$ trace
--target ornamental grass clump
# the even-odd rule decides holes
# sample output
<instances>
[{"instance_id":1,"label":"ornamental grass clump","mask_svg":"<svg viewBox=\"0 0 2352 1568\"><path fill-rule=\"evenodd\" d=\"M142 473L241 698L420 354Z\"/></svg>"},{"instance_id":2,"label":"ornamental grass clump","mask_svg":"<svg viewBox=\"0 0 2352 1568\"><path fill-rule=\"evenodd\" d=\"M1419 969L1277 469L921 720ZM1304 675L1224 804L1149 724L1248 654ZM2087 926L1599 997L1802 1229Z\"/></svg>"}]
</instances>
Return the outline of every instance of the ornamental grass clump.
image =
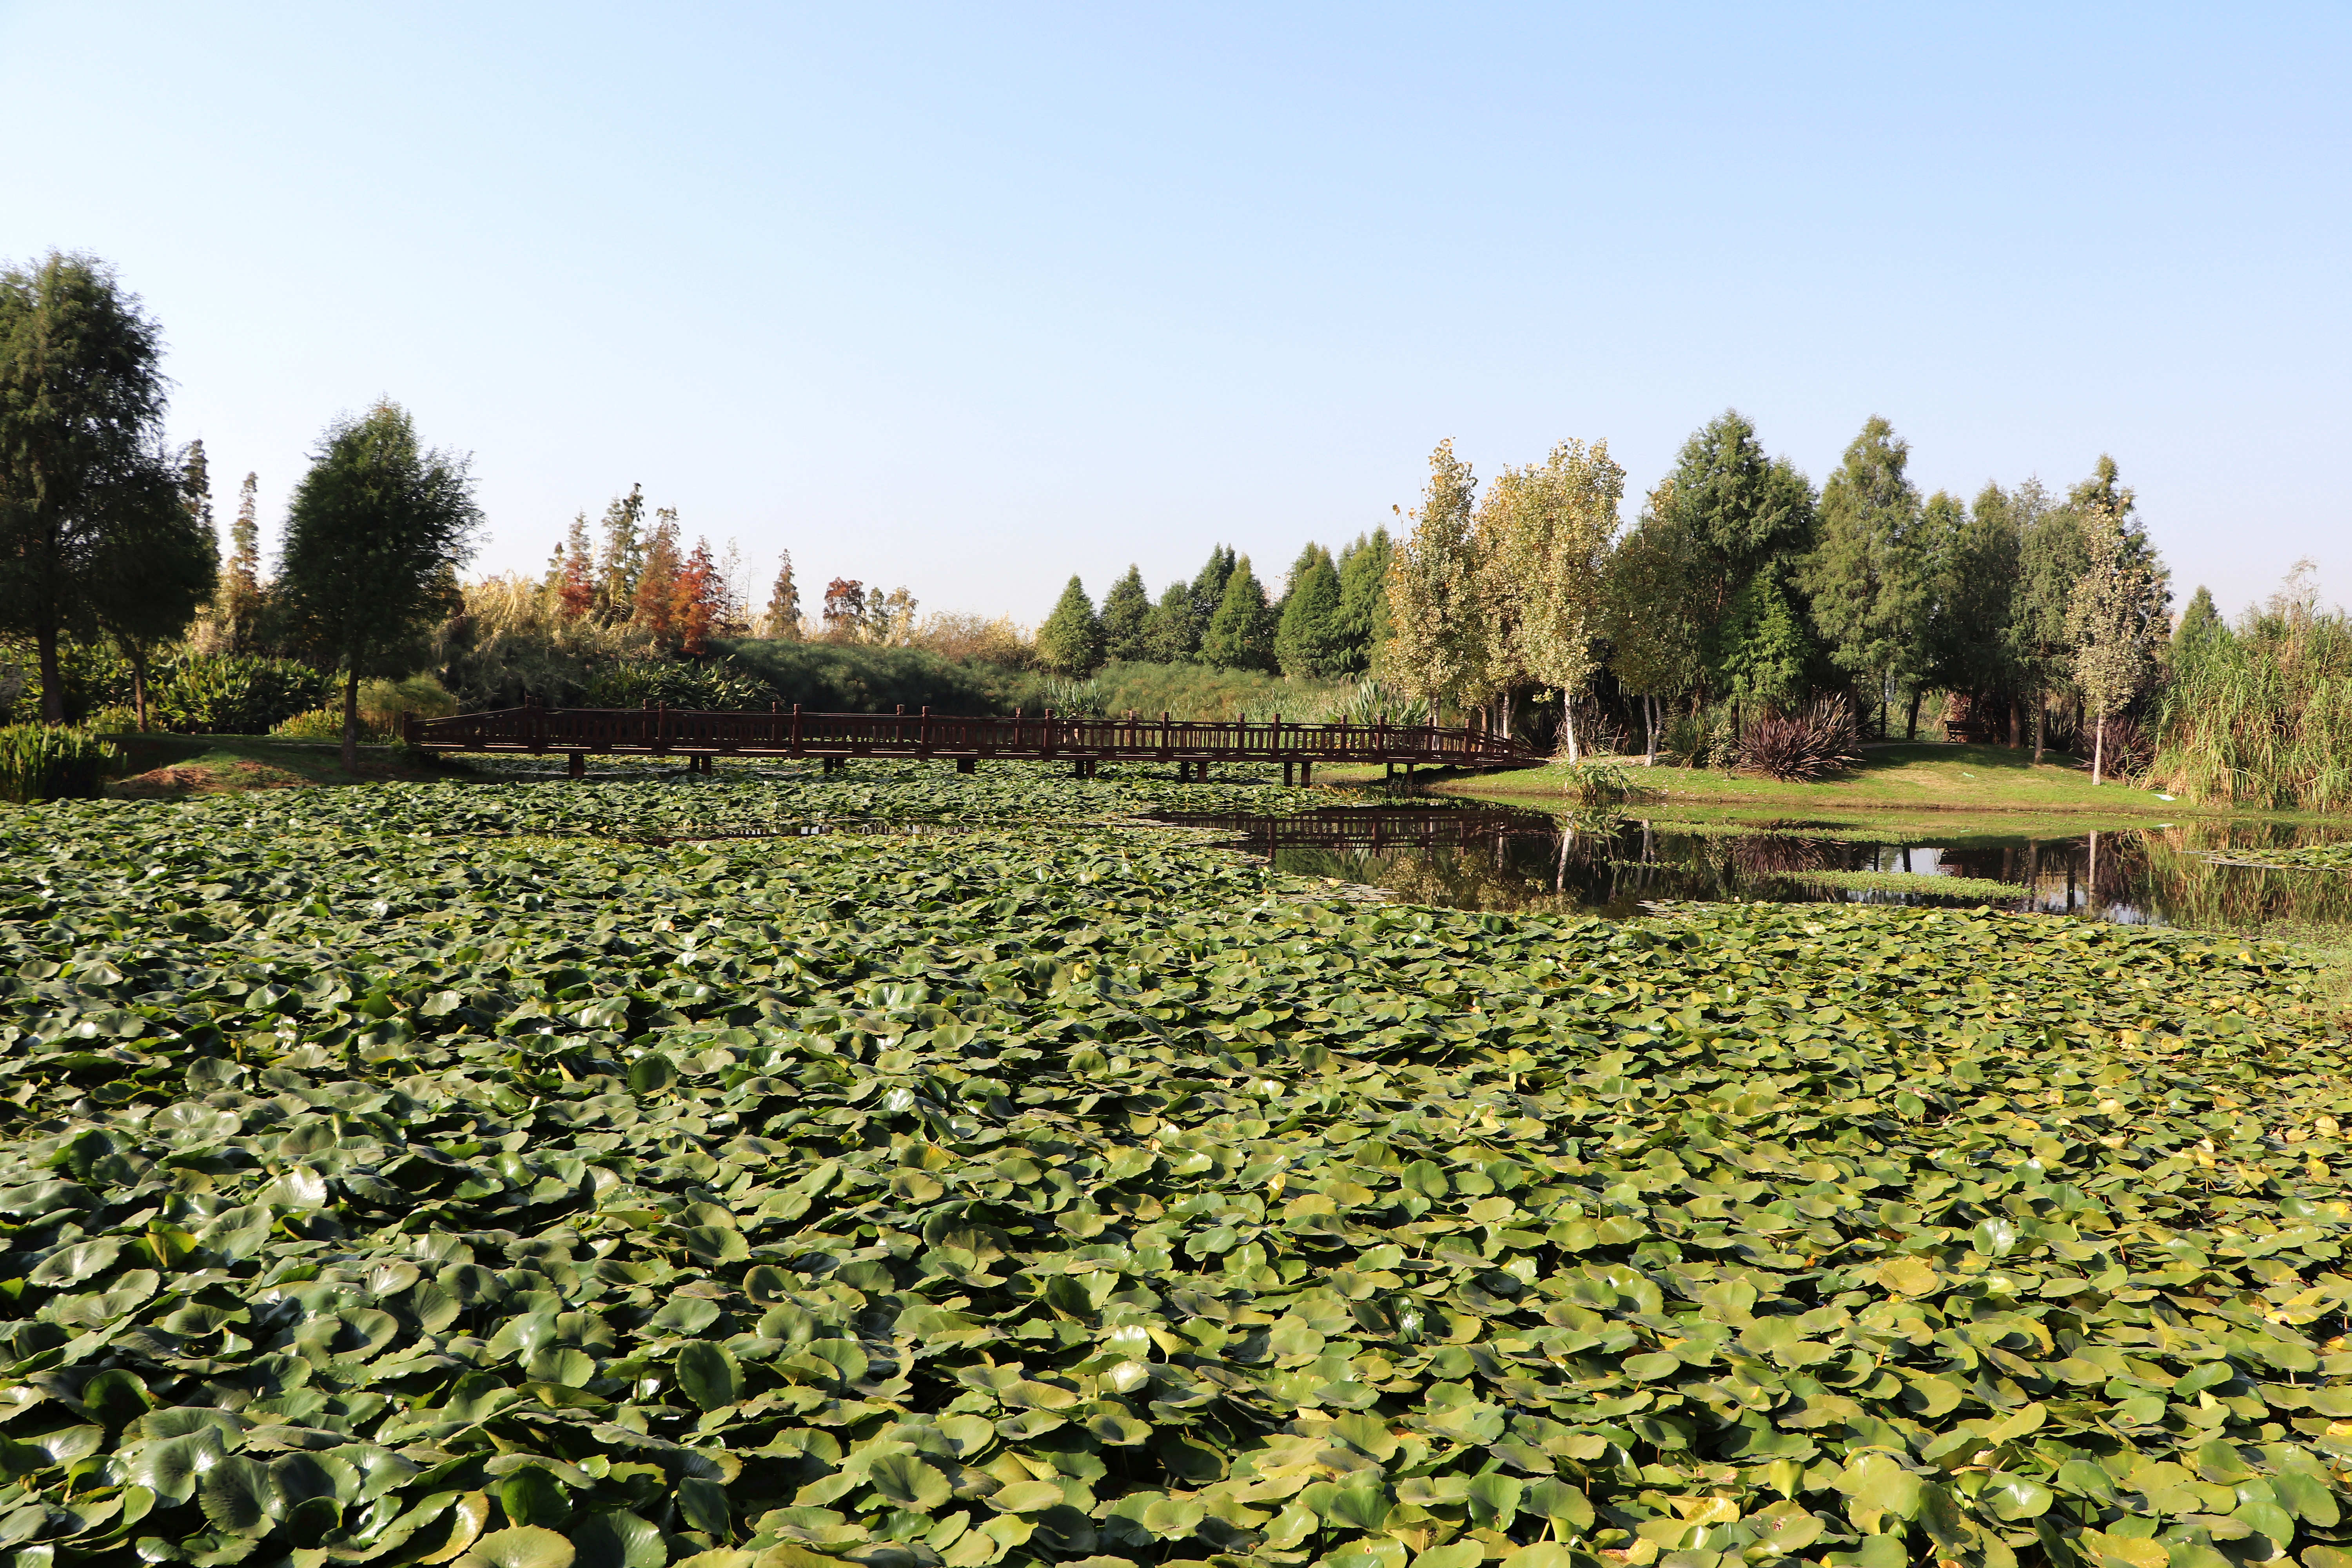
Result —
<instances>
[{"instance_id":1,"label":"ornamental grass clump","mask_svg":"<svg viewBox=\"0 0 2352 1568\"><path fill-rule=\"evenodd\" d=\"M1737 767L1784 782L1814 782L1852 767L1860 762L1859 733L1852 710L1843 699L1826 695L1790 713L1771 710L1750 721L1737 742Z\"/></svg>"},{"instance_id":2,"label":"ornamental grass clump","mask_svg":"<svg viewBox=\"0 0 2352 1568\"><path fill-rule=\"evenodd\" d=\"M124 755L119 748L79 729L30 724L0 727L0 800L19 804L98 795L107 772L121 763Z\"/></svg>"}]
</instances>

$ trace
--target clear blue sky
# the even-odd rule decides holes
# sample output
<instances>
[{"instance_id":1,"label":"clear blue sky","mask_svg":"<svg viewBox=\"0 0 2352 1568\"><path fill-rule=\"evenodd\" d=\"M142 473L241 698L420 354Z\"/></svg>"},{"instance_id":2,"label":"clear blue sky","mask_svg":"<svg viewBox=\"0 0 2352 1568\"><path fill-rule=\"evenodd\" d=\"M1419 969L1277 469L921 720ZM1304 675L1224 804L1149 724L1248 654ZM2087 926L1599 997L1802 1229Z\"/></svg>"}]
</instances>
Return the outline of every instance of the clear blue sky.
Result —
<instances>
[{"instance_id":1,"label":"clear blue sky","mask_svg":"<svg viewBox=\"0 0 2352 1568\"><path fill-rule=\"evenodd\" d=\"M570 518L639 481L692 532L795 553L804 585L839 574L911 588L924 605L1042 616L1073 570L1097 596L1132 559L1155 591L1229 540L1276 578L1305 540L1349 538L1414 501L1433 442L1450 435L1484 475L1569 437L1608 438L1638 497L1697 424L1734 405L1819 481L1867 415L1895 422L1924 489L2039 476L2058 489L2112 451L2186 593L2204 581L2232 613L2309 554L2330 597L2352 597L2351 503L2336 474L2350 416L2352 12L2343 7L2035 7L1091 6L0 5L0 258L81 248L112 260L167 329L174 437L205 439L225 514L244 470L260 471L270 525L320 427L384 394L410 405L429 440L473 451L492 531L480 568L537 570Z\"/></svg>"}]
</instances>

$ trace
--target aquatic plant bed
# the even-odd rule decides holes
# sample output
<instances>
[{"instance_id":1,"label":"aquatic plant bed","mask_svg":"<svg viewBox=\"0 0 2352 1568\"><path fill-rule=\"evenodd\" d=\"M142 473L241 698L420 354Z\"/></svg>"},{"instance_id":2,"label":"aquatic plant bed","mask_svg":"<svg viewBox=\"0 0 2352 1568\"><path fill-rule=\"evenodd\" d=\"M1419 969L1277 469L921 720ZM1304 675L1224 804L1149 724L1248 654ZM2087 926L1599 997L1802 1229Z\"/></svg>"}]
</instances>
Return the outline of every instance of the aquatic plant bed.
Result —
<instances>
[{"instance_id":1,"label":"aquatic plant bed","mask_svg":"<svg viewBox=\"0 0 2352 1568\"><path fill-rule=\"evenodd\" d=\"M1023 814L1053 830L626 844L699 825L1002 814L1019 780L850 774L829 781L492 787L424 784L161 803L76 803L0 816L1 1142L0 1540L21 1562L769 1568L1205 1560L1356 1568L1970 1562L2204 1568L2274 1561L2344 1568L2352 1359L2344 1347L2346 1052L2292 949L1982 911L1716 904L1624 924L1359 906L1173 835L1083 820L1120 809L1259 810L1274 791L1030 779Z\"/></svg>"},{"instance_id":2,"label":"aquatic plant bed","mask_svg":"<svg viewBox=\"0 0 2352 1568\"><path fill-rule=\"evenodd\" d=\"M2352 839L2336 842L2276 848L2238 848L2207 857L2221 864L2263 867L2283 869L2312 869L2336 871L2352 871Z\"/></svg>"}]
</instances>

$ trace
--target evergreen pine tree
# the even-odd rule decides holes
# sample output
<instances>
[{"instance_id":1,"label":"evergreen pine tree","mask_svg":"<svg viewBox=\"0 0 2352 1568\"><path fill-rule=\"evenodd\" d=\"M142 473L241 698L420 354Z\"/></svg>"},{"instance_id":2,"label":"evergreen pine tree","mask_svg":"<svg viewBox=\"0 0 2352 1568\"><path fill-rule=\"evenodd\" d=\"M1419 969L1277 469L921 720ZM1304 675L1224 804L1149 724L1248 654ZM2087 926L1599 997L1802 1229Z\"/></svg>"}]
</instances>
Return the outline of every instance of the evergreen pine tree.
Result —
<instances>
[{"instance_id":1,"label":"evergreen pine tree","mask_svg":"<svg viewBox=\"0 0 2352 1568\"><path fill-rule=\"evenodd\" d=\"M640 531L644 508L641 485L634 485L627 496L615 498L609 505L602 523L604 540L597 563L596 613L599 621L609 626L626 622L634 616L645 548Z\"/></svg>"},{"instance_id":2,"label":"evergreen pine tree","mask_svg":"<svg viewBox=\"0 0 2352 1568\"><path fill-rule=\"evenodd\" d=\"M257 641L262 602L257 519L257 475L249 471L240 484L237 511L231 526L231 550L221 569L215 598L215 612L221 623L229 652L252 652Z\"/></svg>"},{"instance_id":3,"label":"evergreen pine tree","mask_svg":"<svg viewBox=\"0 0 2352 1568\"><path fill-rule=\"evenodd\" d=\"M1038 661L1050 672L1071 678L1086 677L1100 666L1104 652L1104 629L1078 576L1073 574L1054 610L1036 636Z\"/></svg>"},{"instance_id":4,"label":"evergreen pine tree","mask_svg":"<svg viewBox=\"0 0 2352 1568\"><path fill-rule=\"evenodd\" d=\"M1275 657L1282 674L1294 679L1330 679L1345 673L1350 648L1343 618L1340 578L1329 552L1318 544L1309 543L1290 571L1287 588L1276 621Z\"/></svg>"},{"instance_id":5,"label":"evergreen pine tree","mask_svg":"<svg viewBox=\"0 0 2352 1568\"><path fill-rule=\"evenodd\" d=\"M1139 660L1147 658L1147 632L1153 607L1137 566L1131 565L1128 573L1117 581L1106 596L1100 614L1105 656L1108 660Z\"/></svg>"},{"instance_id":6,"label":"evergreen pine tree","mask_svg":"<svg viewBox=\"0 0 2352 1568\"><path fill-rule=\"evenodd\" d=\"M1198 649L1191 590L1181 582L1171 584L1153 609L1143 631L1144 659L1161 663L1178 663L1192 660Z\"/></svg>"},{"instance_id":7,"label":"evergreen pine tree","mask_svg":"<svg viewBox=\"0 0 2352 1568\"><path fill-rule=\"evenodd\" d=\"M1201 661L1219 668L1270 670L1273 667L1274 618L1265 593L1246 556L1239 556L1225 580L1223 597L1202 637L1199 656Z\"/></svg>"}]
</instances>

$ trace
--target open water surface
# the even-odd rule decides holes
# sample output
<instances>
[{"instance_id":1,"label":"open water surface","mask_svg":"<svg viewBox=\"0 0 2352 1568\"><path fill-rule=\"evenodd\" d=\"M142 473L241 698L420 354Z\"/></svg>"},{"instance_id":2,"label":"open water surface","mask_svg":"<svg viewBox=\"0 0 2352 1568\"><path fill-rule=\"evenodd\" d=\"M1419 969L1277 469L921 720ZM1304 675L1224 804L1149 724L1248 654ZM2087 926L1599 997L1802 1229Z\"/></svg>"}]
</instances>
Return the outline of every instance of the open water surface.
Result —
<instances>
[{"instance_id":1,"label":"open water surface","mask_svg":"<svg viewBox=\"0 0 2352 1568\"><path fill-rule=\"evenodd\" d=\"M1744 829L1627 816L1608 826L1580 826L1545 813L1508 808L1411 805L1334 808L1286 816L1167 816L1161 821L1218 831L1232 847L1265 857L1283 870L1379 888L1411 901L1458 908L1515 910L1572 905L1616 916L1636 915L1652 900L1862 901L2001 907L2135 923L2244 930L2271 926L2352 930L2352 875L2227 864L2234 854L2346 837L2347 829L2231 819L2201 820L2131 830L2027 835L1973 833L1963 822L1928 837L1794 820ZM1828 887L1806 881L1808 872L1901 873L1900 890ZM1937 890L1935 880L1956 876L2013 884L2023 890L1994 897Z\"/></svg>"}]
</instances>

